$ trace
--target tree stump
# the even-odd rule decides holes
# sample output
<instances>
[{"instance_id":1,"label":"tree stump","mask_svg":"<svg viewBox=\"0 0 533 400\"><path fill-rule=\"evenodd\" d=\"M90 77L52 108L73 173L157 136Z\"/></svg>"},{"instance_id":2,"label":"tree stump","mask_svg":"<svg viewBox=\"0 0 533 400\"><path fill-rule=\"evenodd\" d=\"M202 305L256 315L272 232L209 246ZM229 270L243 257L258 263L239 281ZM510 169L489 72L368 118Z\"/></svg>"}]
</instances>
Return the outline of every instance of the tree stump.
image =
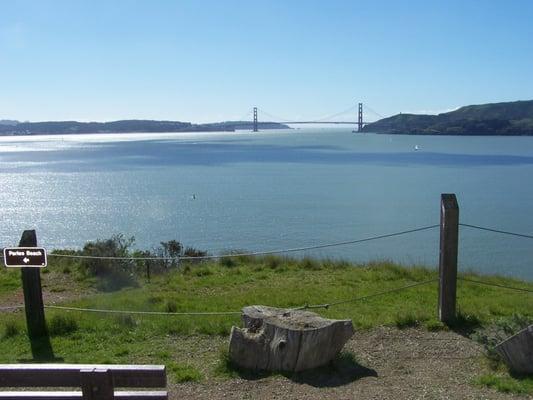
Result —
<instances>
[{"instance_id":1,"label":"tree stump","mask_svg":"<svg viewBox=\"0 0 533 400\"><path fill-rule=\"evenodd\" d=\"M351 320L337 320L325 319L314 313L300 310L282 309L264 306L251 306L243 308L242 316L245 328L232 327L229 350L230 359L241 368L256 370L279 371L300 371L317 367L327 364L337 355L354 332Z\"/></svg>"},{"instance_id":2,"label":"tree stump","mask_svg":"<svg viewBox=\"0 0 533 400\"><path fill-rule=\"evenodd\" d=\"M533 325L530 326L517 333L496 346L495 350L503 359L510 368L515 372L522 374L533 374Z\"/></svg>"}]
</instances>

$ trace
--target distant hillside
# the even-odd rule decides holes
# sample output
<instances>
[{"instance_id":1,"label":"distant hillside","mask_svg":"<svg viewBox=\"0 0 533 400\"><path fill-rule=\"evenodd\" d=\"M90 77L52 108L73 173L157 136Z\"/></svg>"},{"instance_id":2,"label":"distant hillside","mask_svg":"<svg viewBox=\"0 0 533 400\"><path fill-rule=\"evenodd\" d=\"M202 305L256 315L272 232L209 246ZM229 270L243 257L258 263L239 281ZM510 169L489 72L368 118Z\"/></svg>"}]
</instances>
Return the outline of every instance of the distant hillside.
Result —
<instances>
[{"instance_id":1,"label":"distant hillside","mask_svg":"<svg viewBox=\"0 0 533 400\"><path fill-rule=\"evenodd\" d=\"M434 115L400 114L366 125L363 129L364 132L394 134L455 135L533 135L533 100L523 101L464 106L455 111Z\"/></svg>"},{"instance_id":2,"label":"distant hillside","mask_svg":"<svg viewBox=\"0 0 533 400\"><path fill-rule=\"evenodd\" d=\"M142 120L121 120L123 121L103 122L88 122L88 123L73 121L29 122L24 122L4 124L0 124L0 135L9 135L66 134L95 133L127 133L144 132L148 133L161 132L184 132L217 131L232 131L242 129L247 129L251 130L253 126L252 122L246 121L233 121L205 124L193 124L188 122L168 121ZM271 123L258 123L259 129L284 129L289 127L283 124Z\"/></svg>"},{"instance_id":3,"label":"distant hillside","mask_svg":"<svg viewBox=\"0 0 533 400\"><path fill-rule=\"evenodd\" d=\"M10 126L16 125L20 122L19 121L13 120L0 120L0 125L12 125Z\"/></svg>"}]
</instances>

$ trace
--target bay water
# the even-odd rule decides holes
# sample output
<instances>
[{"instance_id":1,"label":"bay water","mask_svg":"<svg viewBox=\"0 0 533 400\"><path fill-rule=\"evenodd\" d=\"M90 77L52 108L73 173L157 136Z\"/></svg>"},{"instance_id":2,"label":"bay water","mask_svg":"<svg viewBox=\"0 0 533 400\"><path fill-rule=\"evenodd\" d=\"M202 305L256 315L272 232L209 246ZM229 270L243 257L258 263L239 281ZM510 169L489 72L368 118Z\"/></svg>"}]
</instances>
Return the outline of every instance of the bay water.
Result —
<instances>
[{"instance_id":1,"label":"bay water","mask_svg":"<svg viewBox=\"0 0 533 400\"><path fill-rule=\"evenodd\" d=\"M81 248L88 240L105 239L117 233L135 237L135 248L150 249L171 238L214 255L233 250L267 251L362 239L439 224L440 193L456 193L460 208L460 222L533 235L533 137L441 136L385 135L352 133L351 128L306 127L300 129L226 133L106 134L0 137L0 247L16 246L24 229L37 229L39 245L48 248ZM533 279L533 240L462 227L460 233L459 265L461 269ZM435 228L409 234L355 244L296 252L288 255L343 259L355 261L384 260L435 267L438 263L439 229Z\"/></svg>"}]
</instances>

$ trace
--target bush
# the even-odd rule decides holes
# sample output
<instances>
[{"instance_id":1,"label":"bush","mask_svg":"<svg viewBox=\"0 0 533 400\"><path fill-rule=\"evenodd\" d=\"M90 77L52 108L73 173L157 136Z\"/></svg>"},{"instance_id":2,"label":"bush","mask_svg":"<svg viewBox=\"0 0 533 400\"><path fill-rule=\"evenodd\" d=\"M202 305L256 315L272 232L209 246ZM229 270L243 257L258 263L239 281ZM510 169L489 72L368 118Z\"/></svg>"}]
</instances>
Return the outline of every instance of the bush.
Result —
<instances>
[{"instance_id":1,"label":"bush","mask_svg":"<svg viewBox=\"0 0 533 400\"><path fill-rule=\"evenodd\" d=\"M135 328L137 325L137 320L130 314L121 314L117 316L116 316L115 320L117 323L119 325L126 328Z\"/></svg>"},{"instance_id":2,"label":"bush","mask_svg":"<svg viewBox=\"0 0 533 400\"><path fill-rule=\"evenodd\" d=\"M237 265L233 257L221 257L219 260L219 264L224 267L231 268Z\"/></svg>"},{"instance_id":3,"label":"bush","mask_svg":"<svg viewBox=\"0 0 533 400\"><path fill-rule=\"evenodd\" d=\"M169 313L173 313L177 312L178 307L175 301L169 300L166 304L165 311Z\"/></svg>"},{"instance_id":4,"label":"bush","mask_svg":"<svg viewBox=\"0 0 533 400\"><path fill-rule=\"evenodd\" d=\"M264 260L267 267L271 269L277 269L281 264L281 258L277 256L271 255L267 255Z\"/></svg>"},{"instance_id":5,"label":"bush","mask_svg":"<svg viewBox=\"0 0 533 400\"><path fill-rule=\"evenodd\" d=\"M81 260L80 266L83 273L88 276L92 277L96 277L100 279L97 285L99 289L106 291L116 290L128 286L136 286L137 284L135 277L136 263L132 260L116 260L87 258ZM134 238L125 239L123 235L117 234L106 240L98 240L94 242L88 242L84 247L82 251L82 255L102 257L130 257L128 249L134 242Z\"/></svg>"},{"instance_id":6,"label":"bush","mask_svg":"<svg viewBox=\"0 0 533 400\"><path fill-rule=\"evenodd\" d=\"M3 336L3 338L8 338L13 337L19 334L20 330L18 325L13 321L7 321L5 325Z\"/></svg>"},{"instance_id":7,"label":"bush","mask_svg":"<svg viewBox=\"0 0 533 400\"><path fill-rule=\"evenodd\" d=\"M74 332L78 329L78 325L76 320L70 315L66 315L56 314L51 318L49 326L49 332L51 336L62 336L67 335Z\"/></svg>"}]
</instances>

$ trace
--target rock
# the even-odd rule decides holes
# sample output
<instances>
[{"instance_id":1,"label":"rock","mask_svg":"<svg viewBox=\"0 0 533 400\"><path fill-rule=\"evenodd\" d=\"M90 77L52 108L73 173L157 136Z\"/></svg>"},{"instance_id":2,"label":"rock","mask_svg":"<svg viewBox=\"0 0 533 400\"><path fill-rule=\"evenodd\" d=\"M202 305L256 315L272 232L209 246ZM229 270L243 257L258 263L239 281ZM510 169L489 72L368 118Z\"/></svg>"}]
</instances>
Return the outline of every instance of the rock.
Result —
<instances>
[{"instance_id":1,"label":"rock","mask_svg":"<svg viewBox=\"0 0 533 400\"><path fill-rule=\"evenodd\" d=\"M244 308L242 316L245 328L232 327L229 350L230 359L241 368L256 370L279 371L300 371L324 365L331 361L339 352L347 341L354 333L352 322L348 320L332 320L323 318L316 314L308 311L275 308L264 306L250 306Z\"/></svg>"},{"instance_id":2,"label":"rock","mask_svg":"<svg viewBox=\"0 0 533 400\"><path fill-rule=\"evenodd\" d=\"M502 342L495 347L495 351L501 356L509 367L515 372L523 374L533 374L533 325L526 328Z\"/></svg>"}]
</instances>

